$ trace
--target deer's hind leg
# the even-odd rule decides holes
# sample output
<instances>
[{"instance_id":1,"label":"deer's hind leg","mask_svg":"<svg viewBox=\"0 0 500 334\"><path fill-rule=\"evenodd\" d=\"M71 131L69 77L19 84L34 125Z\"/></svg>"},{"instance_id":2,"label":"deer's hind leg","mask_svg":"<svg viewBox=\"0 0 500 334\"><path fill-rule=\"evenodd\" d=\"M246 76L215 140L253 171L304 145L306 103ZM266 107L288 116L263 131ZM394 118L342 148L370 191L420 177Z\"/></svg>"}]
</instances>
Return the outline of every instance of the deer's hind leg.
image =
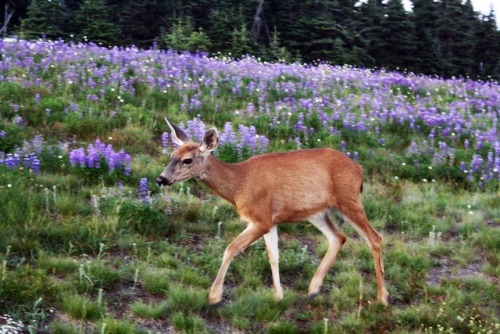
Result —
<instances>
[{"instance_id":1,"label":"deer's hind leg","mask_svg":"<svg viewBox=\"0 0 500 334\"><path fill-rule=\"evenodd\" d=\"M342 214L346 217L349 222L356 230L370 247L374 261L377 281L377 297L378 301L385 305L388 305L388 293L385 286L384 277L384 273L383 258L381 250L382 246L382 236L370 225L363 207L359 199L348 202L344 202L339 207Z\"/></svg>"},{"instance_id":2,"label":"deer's hind leg","mask_svg":"<svg viewBox=\"0 0 500 334\"><path fill-rule=\"evenodd\" d=\"M326 237L328 241L328 249L318 268L313 277L309 286L308 297L310 299L314 298L318 293L323 282L324 278L334 262L339 251L347 239L344 234L340 231L330 219L327 213L323 212L309 218L309 221L321 231Z\"/></svg>"}]
</instances>

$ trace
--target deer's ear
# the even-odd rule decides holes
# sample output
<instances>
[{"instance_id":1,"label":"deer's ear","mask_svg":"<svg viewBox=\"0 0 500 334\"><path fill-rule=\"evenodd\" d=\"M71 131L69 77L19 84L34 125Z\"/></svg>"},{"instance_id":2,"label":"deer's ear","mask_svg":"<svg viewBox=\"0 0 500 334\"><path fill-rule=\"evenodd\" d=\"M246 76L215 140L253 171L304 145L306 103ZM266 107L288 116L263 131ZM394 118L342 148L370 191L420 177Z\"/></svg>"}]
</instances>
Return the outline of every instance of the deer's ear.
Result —
<instances>
[{"instance_id":1,"label":"deer's ear","mask_svg":"<svg viewBox=\"0 0 500 334\"><path fill-rule=\"evenodd\" d=\"M209 153L214 150L215 150L218 144L219 140L218 131L214 128L210 128L205 134L202 142L200 147L200 151L203 152Z\"/></svg>"},{"instance_id":2,"label":"deer's ear","mask_svg":"<svg viewBox=\"0 0 500 334\"><path fill-rule=\"evenodd\" d=\"M179 146L181 146L186 142L187 142L191 141L189 137L178 127L174 124L171 124L165 116L165 121L166 121L171 131L171 133L172 141Z\"/></svg>"}]
</instances>

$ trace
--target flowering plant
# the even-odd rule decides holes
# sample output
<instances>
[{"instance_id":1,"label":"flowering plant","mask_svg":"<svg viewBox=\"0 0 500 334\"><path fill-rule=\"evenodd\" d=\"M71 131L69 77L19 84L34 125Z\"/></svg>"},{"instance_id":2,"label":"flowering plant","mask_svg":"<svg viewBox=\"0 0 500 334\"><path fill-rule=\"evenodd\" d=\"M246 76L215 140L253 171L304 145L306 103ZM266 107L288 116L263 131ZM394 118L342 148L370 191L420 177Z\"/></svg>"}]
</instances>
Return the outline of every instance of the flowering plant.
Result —
<instances>
[{"instance_id":1,"label":"flowering plant","mask_svg":"<svg viewBox=\"0 0 500 334\"><path fill-rule=\"evenodd\" d=\"M105 176L119 179L120 177L129 176L131 172L131 156L122 150L115 152L111 144L106 145L106 144L97 139L94 144L89 144L87 148L80 148L70 151L69 156L70 165L75 170L86 177Z\"/></svg>"}]
</instances>

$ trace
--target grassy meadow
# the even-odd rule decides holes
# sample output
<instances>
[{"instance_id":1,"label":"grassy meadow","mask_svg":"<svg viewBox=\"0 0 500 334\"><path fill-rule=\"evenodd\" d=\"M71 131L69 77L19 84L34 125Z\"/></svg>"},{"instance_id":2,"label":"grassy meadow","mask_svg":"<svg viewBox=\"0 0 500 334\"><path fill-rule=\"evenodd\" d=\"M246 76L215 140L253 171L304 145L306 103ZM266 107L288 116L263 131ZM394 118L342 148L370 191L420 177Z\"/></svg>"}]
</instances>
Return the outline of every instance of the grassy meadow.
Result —
<instances>
[{"instance_id":1,"label":"grassy meadow","mask_svg":"<svg viewBox=\"0 0 500 334\"><path fill-rule=\"evenodd\" d=\"M461 78L446 80L412 74L340 67L320 63L313 65L265 63L253 58L235 60L152 49L120 48L109 49L90 44L68 44L61 41L0 41L0 333L496 333L500 331L500 85L492 82L479 82ZM164 119L165 115L198 141L205 130L216 125L221 135L217 156L227 162L237 162L259 153L319 147L335 148L361 163L364 171L363 205L372 224L383 236L386 283L390 295L388 308L376 303L376 282L371 252L354 230L334 211L331 215L348 238L315 300L306 300L308 284L327 249L327 240L310 223L279 225L280 269L285 299L273 301L271 271L262 239L233 259L226 278L223 306L212 308L207 305L208 290L217 273L226 245L246 227L230 204L210 193L209 189L195 180L160 189L154 181L167 164L172 147Z\"/></svg>"}]
</instances>

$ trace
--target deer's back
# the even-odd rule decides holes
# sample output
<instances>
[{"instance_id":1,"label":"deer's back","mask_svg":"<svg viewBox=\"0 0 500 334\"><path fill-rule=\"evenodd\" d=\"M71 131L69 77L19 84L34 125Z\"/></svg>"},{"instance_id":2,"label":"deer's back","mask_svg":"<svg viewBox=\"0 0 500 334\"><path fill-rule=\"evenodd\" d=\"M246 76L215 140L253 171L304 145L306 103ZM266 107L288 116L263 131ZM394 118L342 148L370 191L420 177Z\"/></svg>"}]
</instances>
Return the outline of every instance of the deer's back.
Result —
<instances>
[{"instance_id":1,"label":"deer's back","mask_svg":"<svg viewBox=\"0 0 500 334\"><path fill-rule=\"evenodd\" d=\"M264 216L272 215L274 222L294 221L306 219L316 213L325 210L329 207L337 207L340 200L358 199L361 187L361 167L342 153L332 149L312 149L281 153L272 153L254 157L239 164L244 171L245 179L242 183L235 202L237 207L246 208L256 208L250 211L260 210Z\"/></svg>"}]
</instances>

